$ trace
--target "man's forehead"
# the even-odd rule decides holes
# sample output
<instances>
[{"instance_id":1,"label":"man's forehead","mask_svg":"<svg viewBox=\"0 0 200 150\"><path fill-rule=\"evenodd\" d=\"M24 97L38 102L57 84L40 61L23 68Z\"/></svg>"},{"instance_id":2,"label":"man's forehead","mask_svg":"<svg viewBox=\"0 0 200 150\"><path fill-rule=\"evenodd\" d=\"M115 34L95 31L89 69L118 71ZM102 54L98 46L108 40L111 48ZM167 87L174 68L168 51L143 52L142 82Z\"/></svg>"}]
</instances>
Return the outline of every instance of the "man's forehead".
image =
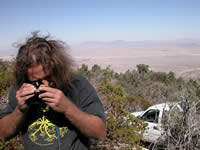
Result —
<instances>
[{"instance_id":1,"label":"man's forehead","mask_svg":"<svg viewBox=\"0 0 200 150\"><path fill-rule=\"evenodd\" d=\"M49 76L50 73L48 69L44 68L40 63L39 65L35 65L28 68L27 73L28 73L28 77L29 79L34 81L35 80L43 79Z\"/></svg>"},{"instance_id":2,"label":"man's forehead","mask_svg":"<svg viewBox=\"0 0 200 150\"><path fill-rule=\"evenodd\" d=\"M38 64L35 63L31 64L31 65L28 69L34 70L38 70L46 72L46 73L49 72L48 66L46 65Z\"/></svg>"}]
</instances>

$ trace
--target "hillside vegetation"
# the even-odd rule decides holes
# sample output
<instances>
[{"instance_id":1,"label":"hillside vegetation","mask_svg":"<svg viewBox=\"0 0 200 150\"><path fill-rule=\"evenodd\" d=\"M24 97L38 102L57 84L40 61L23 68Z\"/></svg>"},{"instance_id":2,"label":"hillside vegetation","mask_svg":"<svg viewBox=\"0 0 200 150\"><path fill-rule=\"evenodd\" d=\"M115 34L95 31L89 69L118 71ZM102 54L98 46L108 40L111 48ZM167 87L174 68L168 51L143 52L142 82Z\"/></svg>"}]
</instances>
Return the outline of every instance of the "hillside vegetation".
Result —
<instances>
[{"instance_id":1,"label":"hillside vegetation","mask_svg":"<svg viewBox=\"0 0 200 150\"><path fill-rule=\"evenodd\" d=\"M91 82L96 84L109 82L115 85L121 86L124 90L125 96L129 97L129 105L128 110L133 111L146 108L150 105L165 102L176 101L180 101L183 95L183 94L192 100L200 100L200 80L194 80L192 79L188 80L184 80L183 78L175 76L175 73L171 72L167 73L163 72L156 72L149 70L149 66L145 64L139 64L136 66L137 70L128 70L124 73L117 73L111 70L109 66L103 70L99 65L95 64L90 70L87 65L84 64L77 70L81 73L88 78ZM133 103L142 104L141 108L134 108L135 104Z\"/></svg>"}]
</instances>

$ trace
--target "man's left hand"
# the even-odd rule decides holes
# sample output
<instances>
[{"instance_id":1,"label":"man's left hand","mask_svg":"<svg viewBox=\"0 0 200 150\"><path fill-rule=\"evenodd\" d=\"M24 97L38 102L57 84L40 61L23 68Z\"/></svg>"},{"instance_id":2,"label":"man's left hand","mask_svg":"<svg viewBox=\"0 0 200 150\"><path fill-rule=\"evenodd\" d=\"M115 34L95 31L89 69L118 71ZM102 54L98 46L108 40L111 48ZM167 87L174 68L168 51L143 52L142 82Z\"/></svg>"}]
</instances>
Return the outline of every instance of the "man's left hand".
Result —
<instances>
[{"instance_id":1,"label":"man's left hand","mask_svg":"<svg viewBox=\"0 0 200 150\"><path fill-rule=\"evenodd\" d=\"M58 89L46 86L41 85L39 88L40 91L45 91L39 95L40 98L55 111L59 112L63 112L62 113L66 110L67 106L66 106L68 101L69 101L62 91Z\"/></svg>"}]
</instances>

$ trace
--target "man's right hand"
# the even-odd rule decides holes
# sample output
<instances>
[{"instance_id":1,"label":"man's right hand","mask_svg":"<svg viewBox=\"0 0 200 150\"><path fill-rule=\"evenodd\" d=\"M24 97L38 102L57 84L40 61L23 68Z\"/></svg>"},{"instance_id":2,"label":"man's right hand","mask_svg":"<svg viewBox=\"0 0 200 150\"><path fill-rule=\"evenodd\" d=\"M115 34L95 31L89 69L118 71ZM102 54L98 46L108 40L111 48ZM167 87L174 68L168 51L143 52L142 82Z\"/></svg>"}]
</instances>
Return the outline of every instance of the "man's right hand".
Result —
<instances>
[{"instance_id":1,"label":"man's right hand","mask_svg":"<svg viewBox=\"0 0 200 150\"><path fill-rule=\"evenodd\" d=\"M35 95L35 92L36 88L31 84L25 83L17 90L16 95L18 106L17 106L20 111L22 112L26 112L28 109L28 104L27 106L26 101Z\"/></svg>"}]
</instances>

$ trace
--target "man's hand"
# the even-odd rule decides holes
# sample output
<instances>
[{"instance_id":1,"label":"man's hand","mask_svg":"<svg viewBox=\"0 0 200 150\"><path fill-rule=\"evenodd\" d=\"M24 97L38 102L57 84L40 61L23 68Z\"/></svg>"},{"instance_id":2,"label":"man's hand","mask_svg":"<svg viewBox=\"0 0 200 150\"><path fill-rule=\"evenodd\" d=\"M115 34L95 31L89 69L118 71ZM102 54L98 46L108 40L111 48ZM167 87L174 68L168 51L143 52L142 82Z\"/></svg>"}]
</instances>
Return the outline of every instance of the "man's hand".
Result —
<instances>
[{"instance_id":1,"label":"man's hand","mask_svg":"<svg viewBox=\"0 0 200 150\"><path fill-rule=\"evenodd\" d=\"M64 113L65 109L66 111L67 102L69 101L66 96L65 96L61 90L54 88L49 87L44 85L42 85L39 87L39 91L44 91L44 94L43 92L39 95L39 99L40 98L55 111Z\"/></svg>"},{"instance_id":2,"label":"man's hand","mask_svg":"<svg viewBox=\"0 0 200 150\"><path fill-rule=\"evenodd\" d=\"M34 86L32 84L24 83L18 90L16 93L16 95L18 106L17 106L20 111L25 112L28 108L28 104L27 106L26 101L35 95L35 90L36 90Z\"/></svg>"}]
</instances>

